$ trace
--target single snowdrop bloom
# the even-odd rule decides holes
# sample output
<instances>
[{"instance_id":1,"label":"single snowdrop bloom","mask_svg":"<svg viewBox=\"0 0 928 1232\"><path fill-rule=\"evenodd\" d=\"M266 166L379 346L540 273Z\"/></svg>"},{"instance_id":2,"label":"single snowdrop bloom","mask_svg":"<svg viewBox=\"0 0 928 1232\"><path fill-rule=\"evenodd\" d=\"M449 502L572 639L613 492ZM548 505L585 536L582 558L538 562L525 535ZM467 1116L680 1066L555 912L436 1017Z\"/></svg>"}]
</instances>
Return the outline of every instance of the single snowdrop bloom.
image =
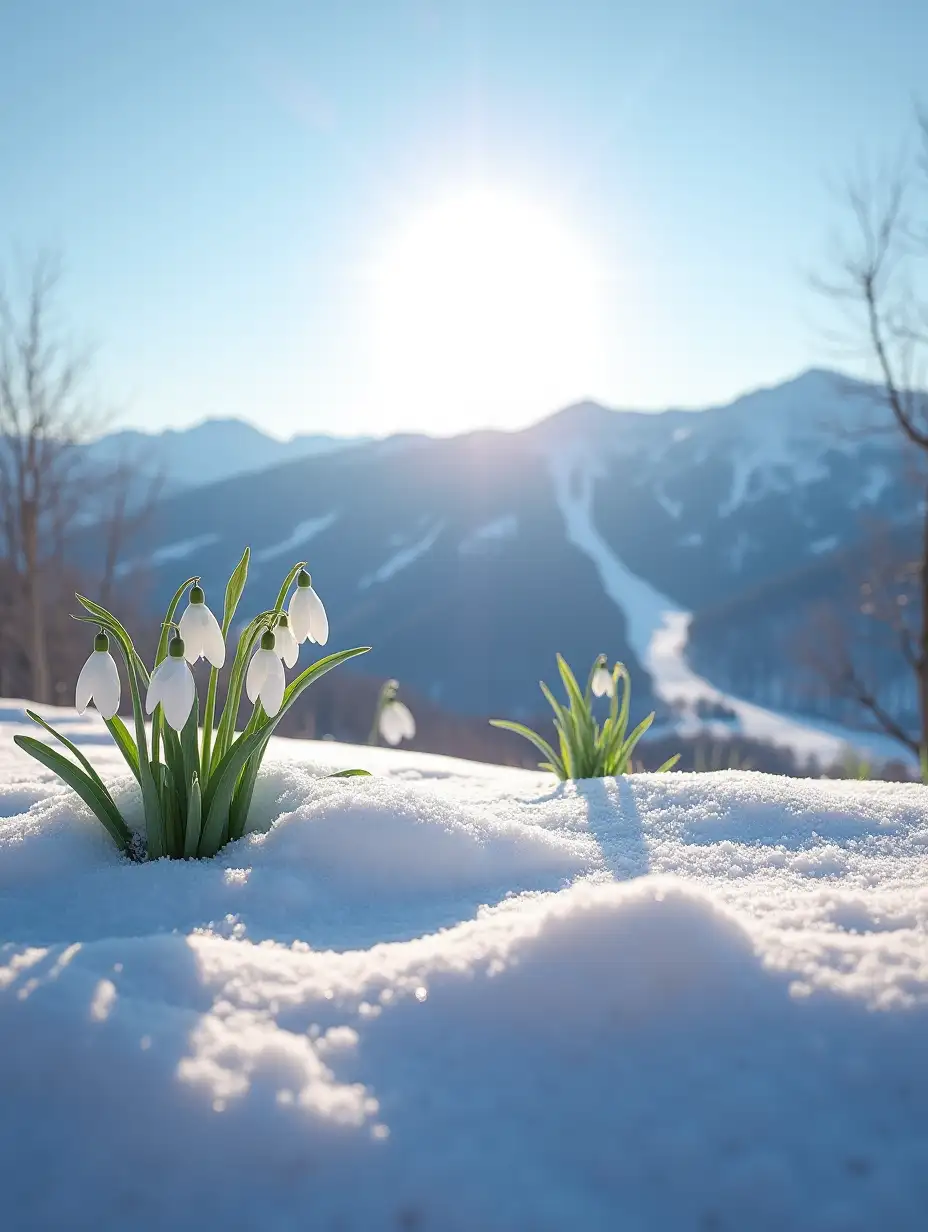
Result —
<instances>
[{"instance_id":1,"label":"single snowdrop bloom","mask_svg":"<svg viewBox=\"0 0 928 1232\"><path fill-rule=\"evenodd\" d=\"M299 654L299 645L290 627L289 620L287 613L280 613L275 631L276 644L275 649L277 654L290 669L296 664Z\"/></svg>"},{"instance_id":2,"label":"single snowdrop bloom","mask_svg":"<svg viewBox=\"0 0 928 1232\"><path fill-rule=\"evenodd\" d=\"M611 698L615 695L615 683L613 675L609 670L604 656L599 657L591 679L591 690L594 696L598 697L607 696Z\"/></svg>"},{"instance_id":3,"label":"single snowdrop bloom","mask_svg":"<svg viewBox=\"0 0 928 1232\"><path fill-rule=\"evenodd\" d=\"M176 731L181 731L189 717L196 695L194 679L185 657L185 642L178 632L170 640L168 655L155 669L151 677L146 697L146 713L150 715L159 702L162 706L165 721Z\"/></svg>"},{"instance_id":4,"label":"single snowdrop bloom","mask_svg":"<svg viewBox=\"0 0 928 1232\"><path fill-rule=\"evenodd\" d=\"M311 578L305 569L301 569L297 578L297 588L292 596L288 607L289 621L293 636L299 644L306 640L324 645L328 639L328 622L325 610L321 600L312 587Z\"/></svg>"},{"instance_id":5,"label":"single snowdrop bloom","mask_svg":"<svg viewBox=\"0 0 928 1232\"><path fill-rule=\"evenodd\" d=\"M283 663L276 649L276 638L274 632L268 630L262 635L260 647L251 660L246 677L246 693L251 703L256 703L260 700L268 717L274 717L280 709L286 685Z\"/></svg>"},{"instance_id":6,"label":"single snowdrop bloom","mask_svg":"<svg viewBox=\"0 0 928 1232\"><path fill-rule=\"evenodd\" d=\"M385 703L381 710L379 718L379 732L389 745L396 746L404 739L411 739L415 736L416 730L415 720L411 712L403 702L394 698Z\"/></svg>"},{"instance_id":7,"label":"single snowdrop bloom","mask_svg":"<svg viewBox=\"0 0 928 1232\"><path fill-rule=\"evenodd\" d=\"M95 638L94 649L81 669L76 685L75 706L79 714L83 714L92 699L101 716L107 720L112 719L118 712L121 694L121 684L116 664L109 650L109 639L102 629Z\"/></svg>"},{"instance_id":8,"label":"single snowdrop bloom","mask_svg":"<svg viewBox=\"0 0 928 1232\"><path fill-rule=\"evenodd\" d=\"M205 602L204 590L197 584L190 589L189 604L179 622L179 632L184 642L186 659L190 663L194 663L201 657L205 657L215 669L223 668L225 660L225 646L222 631L218 621Z\"/></svg>"}]
</instances>

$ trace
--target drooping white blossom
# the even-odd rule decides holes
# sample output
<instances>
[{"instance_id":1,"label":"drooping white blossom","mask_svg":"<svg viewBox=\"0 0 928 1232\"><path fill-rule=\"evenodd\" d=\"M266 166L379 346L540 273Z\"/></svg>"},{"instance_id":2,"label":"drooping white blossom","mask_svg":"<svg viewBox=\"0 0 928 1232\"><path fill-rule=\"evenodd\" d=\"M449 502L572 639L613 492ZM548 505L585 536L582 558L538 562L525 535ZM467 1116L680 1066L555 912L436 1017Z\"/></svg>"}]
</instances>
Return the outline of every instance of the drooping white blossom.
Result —
<instances>
[{"instance_id":1,"label":"drooping white blossom","mask_svg":"<svg viewBox=\"0 0 928 1232\"><path fill-rule=\"evenodd\" d=\"M194 663L201 657L206 658L214 668L220 669L225 663L225 646L221 628L215 616L206 604L204 592L198 584L190 590L190 601L179 622L179 631L185 645L185 655L188 662Z\"/></svg>"},{"instance_id":2,"label":"drooping white blossom","mask_svg":"<svg viewBox=\"0 0 928 1232\"><path fill-rule=\"evenodd\" d=\"M165 720L175 731L181 731L189 716L196 696L194 679L185 657L185 642L177 633L171 640L168 655L156 668L151 677L146 697L146 713L151 714L157 704L161 704Z\"/></svg>"},{"instance_id":3,"label":"drooping white blossom","mask_svg":"<svg viewBox=\"0 0 928 1232\"><path fill-rule=\"evenodd\" d=\"M95 638L94 649L83 666L77 681L75 695L75 706L79 714L83 714L92 700L103 719L111 719L118 713L121 695L121 685L116 663L109 651L109 640L105 632L101 631Z\"/></svg>"},{"instance_id":4,"label":"drooping white blossom","mask_svg":"<svg viewBox=\"0 0 928 1232\"><path fill-rule=\"evenodd\" d=\"M306 640L324 645L328 639L328 621L323 603L312 587L311 577L305 570L301 570L297 578L297 587L290 600L288 608L290 628L298 644Z\"/></svg>"},{"instance_id":5,"label":"drooping white blossom","mask_svg":"<svg viewBox=\"0 0 928 1232\"><path fill-rule=\"evenodd\" d=\"M296 664L299 654L299 645L290 627L288 613L280 613L275 631L276 644L275 649L277 654L283 661L287 667L291 668Z\"/></svg>"},{"instance_id":6,"label":"drooping white blossom","mask_svg":"<svg viewBox=\"0 0 928 1232\"><path fill-rule=\"evenodd\" d=\"M607 667L605 659L601 656L594 670L591 681L591 690L594 696L598 697L607 696L611 698L615 695L615 681L612 673Z\"/></svg>"},{"instance_id":7,"label":"drooping white blossom","mask_svg":"<svg viewBox=\"0 0 928 1232\"><path fill-rule=\"evenodd\" d=\"M280 709L286 685L283 663L277 652L275 633L268 631L262 635L260 648L254 654L248 668L245 685L248 698L253 703L260 701L268 717L274 717Z\"/></svg>"},{"instance_id":8,"label":"drooping white blossom","mask_svg":"<svg viewBox=\"0 0 928 1232\"><path fill-rule=\"evenodd\" d=\"M416 728L414 717L408 707L402 702L394 698L385 703L381 709L378 722L380 734L389 745L396 746L404 739L411 739L415 736Z\"/></svg>"}]
</instances>

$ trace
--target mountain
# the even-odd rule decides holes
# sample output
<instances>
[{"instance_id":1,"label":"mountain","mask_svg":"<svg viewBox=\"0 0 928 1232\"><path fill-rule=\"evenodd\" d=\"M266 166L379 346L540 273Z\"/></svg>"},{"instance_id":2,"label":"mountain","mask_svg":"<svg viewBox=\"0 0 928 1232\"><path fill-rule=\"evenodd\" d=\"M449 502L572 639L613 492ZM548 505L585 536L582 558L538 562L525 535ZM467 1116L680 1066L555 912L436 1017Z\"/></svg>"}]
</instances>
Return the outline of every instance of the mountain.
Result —
<instances>
[{"instance_id":1,"label":"mountain","mask_svg":"<svg viewBox=\"0 0 928 1232\"><path fill-rule=\"evenodd\" d=\"M310 457L288 452L288 461L175 494L162 501L120 565L122 576L163 604L185 571L200 573L217 608L225 580L246 542L252 550L253 605L271 603L281 577L295 558L306 558L329 609L335 645L372 644L364 671L396 676L448 710L524 717L540 712L539 677L552 682L556 650L582 671L600 651L629 663L637 712L656 704L663 714L709 705L759 723L751 710L731 705L685 655L688 626L702 630L698 662L718 665L733 628L700 623L699 615L851 550L874 521L904 526L915 511L900 444L874 388L818 370L705 411L631 412L583 402L519 433L480 432L449 439L396 437Z\"/></svg>"},{"instance_id":2,"label":"mountain","mask_svg":"<svg viewBox=\"0 0 928 1232\"><path fill-rule=\"evenodd\" d=\"M362 441L368 438L343 438L324 434L298 435L286 441L270 436L252 425L238 419L210 419L190 428L178 430L170 429L154 434L131 429L117 431L103 436L86 448L90 463L105 466L126 462L141 471L143 475L162 477L167 491L206 484L241 474L262 469L299 457L323 455Z\"/></svg>"}]
</instances>

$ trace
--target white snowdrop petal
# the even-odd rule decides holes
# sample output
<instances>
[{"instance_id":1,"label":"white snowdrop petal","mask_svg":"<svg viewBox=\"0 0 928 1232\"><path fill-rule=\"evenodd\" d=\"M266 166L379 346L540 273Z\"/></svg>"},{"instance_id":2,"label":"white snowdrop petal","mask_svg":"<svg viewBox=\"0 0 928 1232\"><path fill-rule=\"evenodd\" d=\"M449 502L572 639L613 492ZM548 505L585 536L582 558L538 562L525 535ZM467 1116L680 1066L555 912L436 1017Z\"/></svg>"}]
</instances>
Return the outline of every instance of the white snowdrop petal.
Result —
<instances>
[{"instance_id":1,"label":"white snowdrop petal","mask_svg":"<svg viewBox=\"0 0 928 1232\"><path fill-rule=\"evenodd\" d=\"M276 650L279 656L289 668L293 667L297 661L299 654L299 646L289 626L278 626L276 630Z\"/></svg>"},{"instance_id":2,"label":"white snowdrop petal","mask_svg":"<svg viewBox=\"0 0 928 1232\"><path fill-rule=\"evenodd\" d=\"M225 662L226 650L221 628L217 619L210 609L202 604L204 614L202 642L202 653L214 668L222 668Z\"/></svg>"},{"instance_id":3,"label":"white snowdrop petal","mask_svg":"<svg viewBox=\"0 0 928 1232\"><path fill-rule=\"evenodd\" d=\"M296 641L300 643L308 639L313 640L310 636L311 609L306 596L309 592L308 588L298 587L291 598L288 607L288 615L291 630Z\"/></svg>"},{"instance_id":4,"label":"white snowdrop petal","mask_svg":"<svg viewBox=\"0 0 928 1232\"><path fill-rule=\"evenodd\" d=\"M79 714L84 714L93 696L96 677L96 667L95 658L97 654L102 652L93 651L83 666L77 680L75 694L75 707Z\"/></svg>"},{"instance_id":5,"label":"white snowdrop petal","mask_svg":"<svg viewBox=\"0 0 928 1232\"><path fill-rule=\"evenodd\" d=\"M310 613L310 632L313 640L324 646L328 639L329 630L327 617L323 603L312 587L306 588L307 602Z\"/></svg>"},{"instance_id":6,"label":"white snowdrop petal","mask_svg":"<svg viewBox=\"0 0 928 1232\"><path fill-rule=\"evenodd\" d=\"M97 667L97 677L94 692L94 701L97 709L104 719L111 719L118 713L121 695L121 685L118 671L115 661L108 652L94 652L102 655Z\"/></svg>"},{"instance_id":7,"label":"white snowdrop petal","mask_svg":"<svg viewBox=\"0 0 928 1232\"><path fill-rule=\"evenodd\" d=\"M277 660L276 654L272 651L258 649L255 653L249 665L245 684L247 697L253 703L257 702L268 668L269 659Z\"/></svg>"},{"instance_id":8,"label":"white snowdrop petal","mask_svg":"<svg viewBox=\"0 0 928 1232\"><path fill-rule=\"evenodd\" d=\"M600 667L594 673L591 686L592 692L597 697L607 696L611 697L614 692L614 684L612 675L606 668Z\"/></svg>"},{"instance_id":9,"label":"white snowdrop petal","mask_svg":"<svg viewBox=\"0 0 928 1232\"><path fill-rule=\"evenodd\" d=\"M271 656L268 662L268 667L261 687L260 696L263 707L268 717L274 717L280 710L286 686L286 681L283 664L274 652L268 650L267 654Z\"/></svg>"},{"instance_id":10,"label":"white snowdrop petal","mask_svg":"<svg viewBox=\"0 0 928 1232\"><path fill-rule=\"evenodd\" d=\"M379 730L384 739L392 746L398 745L403 737L399 717L396 710L397 702L389 702L382 709L379 722Z\"/></svg>"},{"instance_id":11,"label":"white snowdrop petal","mask_svg":"<svg viewBox=\"0 0 928 1232\"><path fill-rule=\"evenodd\" d=\"M203 624L202 615L204 608L201 604L189 604L182 615L178 627L180 635L184 642L185 652L185 657L189 663L196 662L203 653Z\"/></svg>"},{"instance_id":12,"label":"white snowdrop petal","mask_svg":"<svg viewBox=\"0 0 928 1232\"><path fill-rule=\"evenodd\" d=\"M410 739L414 738L416 731L416 727L414 718L411 712L405 704L401 702L395 702L398 724L401 731L403 738Z\"/></svg>"},{"instance_id":13,"label":"white snowdrop petal","mask_svg":"<svg viewBox=\"0 0 928 1232\"><path fill-rule=\"evenodd\" d=\"M195 699L195 686L192 674L186 660L173 658L166 661L170 671L164 674L161 702L166 722L176 731L180 731L187 721Z\"/></svg>"},{"instance_id":14,"label":"white snowdrop petal","mask_svg":"<svg viewBox=\"0 0 928 1232\"><path fill-rule=\"evenodd\" d=\"M145 710L148 715L152 714L157 704L161 701L164 679L164 673L169 664L170 660L165 658L152 673L146 695Z\"/></svg>"}]
</instances>

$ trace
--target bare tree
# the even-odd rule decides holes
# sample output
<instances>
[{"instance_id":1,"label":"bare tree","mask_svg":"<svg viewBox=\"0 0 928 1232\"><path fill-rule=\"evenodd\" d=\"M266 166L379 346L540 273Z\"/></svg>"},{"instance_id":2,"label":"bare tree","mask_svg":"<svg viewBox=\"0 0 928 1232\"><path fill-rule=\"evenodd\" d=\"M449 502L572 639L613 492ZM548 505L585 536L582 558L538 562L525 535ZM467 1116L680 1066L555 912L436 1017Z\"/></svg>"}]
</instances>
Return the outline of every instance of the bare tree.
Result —
<instances>
[{"instance_id":1,"label":"bare tree","mask_svg":"<svg viewBox=\"0 0 928 1232\"><path fill-rule=\"evenodd\" d=\"M89 355L73 346L58 321L59 266L56 260L43 254L29 268L18 296L0 287L0 566L4 596L0 612L0 646L5 676L9 677L11 661L24 670L12 674L35 701L56 701L49 641L54 629L56 645L64 633L70 594L82 571L68 551L81 529L94 523L102 557L92 567L105 593L109 588L125 538L148 509L155 489L139 498L134 469L123 461L112 467L93 466L85 447L105 422L89 393Z\"/></svg>"},{"instance_id":2,"label":"bare tree","mask_svg":"<svg viewBox=\"0 0 928 1232\"><path fill-rule=\"evenodd\" d=\"M828 632L826 669L831 686L870 715L876 725L918 755L928 756L928 396L924 390L928 364L928 289L923 268L928 248L928 124L923 116L919 123L922 157L910 171L899 165L876 176L859 175L847 185L845 197L849 227L841 245L834 276L817 284L841 309L854 347L869 358L877 373L880 401L909 458L909 469L919 495L913 505L914 525L904 526L885 538L884 549L858 583L856 610L847 614L842 628L833 623ZM888 640L912 681L917 702L915 722L910 726L900 721L896 708L888 704L879 674L886 657L865 651ZM829 622L818 612L822 629Z\"/></svg>"}]
</instances>

